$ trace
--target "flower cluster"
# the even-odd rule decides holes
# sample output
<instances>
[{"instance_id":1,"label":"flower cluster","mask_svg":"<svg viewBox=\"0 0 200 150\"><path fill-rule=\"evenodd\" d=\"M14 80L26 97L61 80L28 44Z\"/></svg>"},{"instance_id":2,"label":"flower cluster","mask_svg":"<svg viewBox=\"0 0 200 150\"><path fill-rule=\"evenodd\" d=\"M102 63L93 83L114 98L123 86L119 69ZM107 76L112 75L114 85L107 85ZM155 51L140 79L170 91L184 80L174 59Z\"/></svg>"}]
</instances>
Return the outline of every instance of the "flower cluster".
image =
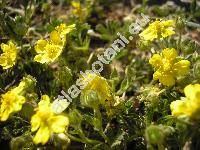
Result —
<instances>
[{"instance_id":1,"label":"flower cluster","mask_svg":"<svg viewBox=\"0 0 200 150\"><path fill-rule=\"evenodd\" d=\"M153 76L154 81L155 80L159 80L163 85L169 86L173 86L175 83L176 78L188 74L190 65L190 62L187 60L178 60L177 57L178 55L176 50L172 48L167 48L163 50L161 54L154 54L150 60L149 61L150 64L154 67L156 71Z\"/></svg>"},{"instance_id":2,"label":"flower cluster","mask_svg":"<svg viewBox=\"0 0 200 150\"><path fill-rule=\"evenodd\" d=\"M14 113L20 111L22 109L22 105L25 103L26 99L24 96L25 93L27 88L29 88L31 84L32 84L36 81L30 76L26 76L20 83L19 86L16 87L4 94L2 94L1 98L0 115L0 120L2 121L6 121L11 113Z\"/></svg>"},{"instance_id":3,"label":"flower cluster","mask_svg":"<svg viewBox=\"0 0 200 150\"><path fill-rule=\"evenodd\" d=\"M4 68L2 69L7 69L13 67L15 65L18 51L17 46L11 41L10 41L6 44L2 43L1 46L1 48L3 52L3 54L1 54L0 59L0 65Z\"/></svg>"},{"instance_id":4,"label":"flower cluster","mask_svg":"<svg viewBox=\"0 0 200 150\"><path fill-rule=\"evenodd\" d=\"M184 115L189 117L194 118L198 117L199 118L197 113L199 113L200 109L200 84L195 84L193 85L189 85L185 87L184 92L186 97L185 97L180 100L173 101L170 106L172 113L173 116L180 116Z\"/></svg>"},{"instance_id":5,"label":"flower cluster","mask_svg":"<svg viewBox=\"0 0 200 150\"><path fill-rule=\"evenodd\" d=\"M75 29L75 24L69 25L62 23L54 28L49 34L47 39L45 38L38 39L34 46L36 53L37 53L33 60L42 64L50 64L59 60L67 42L72 50L79 49L83 50L88 49L91 38L97 45L98 39L103 40L98 46L93 45L94 50L90 55L90 51L85 52L81 51L68 51L64 54L71 57L62 58L63 62L59 61L59 65L47 66L31 67L39 64L34 64L30 63L29 58L21 59L26 65L20 64L15 70L7 71L3 74L2 79L6 79L11 76L11 77L20 71L24 74L28 72L35 75L41 83L35 91L30 88L36 81L33 77L27 76L15 87L1 95L0 100L0 121L5 121L15 113L21 111L20 116L14 119L20 119L19 123L15 124L15 120L11 119L15 125L21 126L21 122L28 120L30 125L20 132L19 137L11 139L11 143L15 146L22 145L21 141L26 142L30 145L39 144L50 146L56 145L51 149L66 149L70 138L74 141L83 143L84 147L90 149L120 149L125 144L133 141L126 142L127 137L134 137L133 140L139 137L136 144L143 142L140 146L144 148L144 144L143 139L146 139L147 149L165 149L164 144L168 135L179 130L173 130L174 127L163 125L155 125L158 123L175 124L171 119L164 119L168 114L169 104L173 116L186 116L192 118L199 119L198 114L200 111L200 84L189 85L184 88L185 97L175 101L161 101L162 98L167 98L172 92L177 98L179 94L175 89L182 90L175 86L176 82L189 73L190 69L190 61L180 58L177 51L172 46L177 47L177 50L182 50L182 44L181 34L178 42L162 40L175 34L175 20L157 20L150 24L143 32L139 33L142 29L150 21L147 16L142 15L143 21L138 20L128 27L126 22L119 24L116 22L110 21L105 24L97 24L96 20L91 20L95 12L102 12L102 9L95 4L95 8L100 9L94 12L89 6L93 4L93 0L87 0L85 3L72 1L72 20L68 22L77 22L77 32L73 32ZM153 85L148 76L152 69L145 65L146 53L140 52L133 52L137 39L131 35L127 40L125 36L130 35L139 34L142 43L145 48L151 44L153 50L163 49L159 53L153 54L149 61L155 71L153 75L153 80L157 80L165 86ZM3 52L0 57L0 65L5 69L11 68L15 65L18 53L18 48L11 40L6 44L2 43L1 48ZM116 34L119 36L103 54L101 50L102 45L110 42L115 37L108 34ZM79 68L87 69L92 60L96 60L91 66L92 69L84 72L80 71L80 78L71 86L77 76ZM23 39L27 37L21 35L18 41L25 51L25 47L29 47L28 40ZM52 98L60 88L68 89L66 94L62 89L63 96L59 96L53 103ZM104 73L112 71L109 81L99 74L105 68ZM43 93L47 92L52 95L42 95L38 104L35 100L39 92ZM120 34L120 28L130 30L124 36ZM191 74L192 83L198 82L198 78ZM27 140L21 140L22 137L30 137L31 143ZM44 4L43 8L49 10L49 5ZM96 23L90 27L87 22ZM117 55L116 62L110 63ZM195 60L191 57L191 63L195 64ZM98 33L92 31L95 26ZM108 41L102 38L102 36L108 37ZM196 73L197 68L190 70ZM126 50L122 53L118 54L122 49ZM145 137L141 137L141 133L145 133ZM137 92L142 85L141 92ZM57 19L52 23L58 23ZM101 13L100 18L105 16ZM156 147L149 147L150 144ZM24 20L29 20L26 16ZM142 59L137 57L142 55ZM108 64L104 68L103 64ZM5 76L10 72L10 76ZM73 103L71 99L76 99ZM20 56L24 56L23 52ZM96 68L100 65L100 69ZM69 109L64 112L67 107ZM25 40L26 44L22 43ZM20 139L18 143L17 138ZM46 83L51 80L52 82ZM173 88L167 88L173 86Z\"/></svg>"},{"instance_id":6,"label":"flower cluster","mask_svg":"<svg viewBox=\"0 0 200 150\"><path fill-rule=\"evenodd\" d=\"M62 115L58 115L54 114L52 110L52 106L50 102L50 98L46 95L43 95L40 102L38 104L38 108L36 108L36 113L32 116L31 121L31 127L32 125L31 131L33 132L37 131L37 132L33 140L35 144L39 144L40 143L45 144L49 139L52 133L63 133L68 125L69 124L69 120L67 116Z\"/></svg>"},{"instance_id":7,"label":"flower cluster","mask_svg":"<svg viewBox=\"0 0 200 150\"><path fill-rule=\"evenodd\" d=\"M41 63L46 63L48 64L54 62L60 55L61 54L66 41L66 35L71 32L75 28L75 24L68 26L65 24L61 24L54 29L50 34L50 38L49 40L41 39L36 42L35 49L38 54L38 55L35 56L34 60Z\"/></svg>"},{"instance_id":8,"label":"flower cluster","mask_svg":"<svg viewBox=\"0 0 200 150\"><path fill-rule=\"evenodd\" d=\"M172 35L175 34L174 28L174 24L175 24L173 20L161 21L163 20L159 21L158 20L150 24L148 28L146 29L141 33L139 35L143 40L148 41L154 41L152 40L159 38L157 39L162 39Z\"/></svg>"}]
</instances>

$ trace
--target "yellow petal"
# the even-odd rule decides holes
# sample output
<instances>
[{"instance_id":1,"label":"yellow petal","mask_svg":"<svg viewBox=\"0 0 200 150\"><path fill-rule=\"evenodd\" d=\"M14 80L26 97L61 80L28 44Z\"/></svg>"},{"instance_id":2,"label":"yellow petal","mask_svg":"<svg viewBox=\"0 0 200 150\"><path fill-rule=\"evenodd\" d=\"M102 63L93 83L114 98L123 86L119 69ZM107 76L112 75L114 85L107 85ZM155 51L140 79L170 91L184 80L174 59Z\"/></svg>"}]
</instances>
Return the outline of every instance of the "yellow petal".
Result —
<instances>
[{"instance_id":1,"label":"yellow petal","mask_svg":"<svg viewBox=\"0 0 200 150\"><path fill-rule=\"evenodd\" d=\"M0 65L5 67L7 64L7 56L6 58L5 54L2 54L0 57ZM9 66L8 65L8 67L9 67Z\"/></svg>"},{"instance_id":2,"label":"yellow petal","mask_svg":"<svg viewBox=\"0 0 200 150\"><path fill-rule=\"evenodd\" d=\"M196 95L196 90L194 86L195 85L190 85L192 84L189 85L184 88L184 92L187 98L191 100L194 100ZM199 88L200 88L200 87L199 86Z\"/></svg>"},{"instance_id":3,"label":"yellow petal","mask_svg":"<svg viewBox=\"0 0 200 150\"><path fill-rule=\"evenodd\" d=\"M186 104L184 100L175 100L177 101L173 101L170 105L170 108L173 116L177 116L185 114L186 108L187 110Z\"/></svg>"},{"instance_id":4,"label":"yellow petal","mask_svg":"<svg viewBox=\"0 0 200 150\"><path fill-rule=\"evenodd\" d=\"M6 121L7 120L10 114L21 110L22 106L25 101L25 97L24 97L20 95L18 94L20 93L15 92L14 88L13 90L9 91L6 93L2 95L2 99L1 100L2 102L0 112L2 118L0 119Z\"/></svg>"},{"instance_id":5,"label":"yellow petal","mask_svg":"<svg viewBox=\"0 0 200 150\"><path fill-rule=\"evenodd\" d=\"M154 54L153 56L149 61L149 62L153 67L158 68L162 65L162 57L158 54Z\"/></svg>"},{"instance_id":6,"label":"yellow petal","mask_svg":"<svg viewBox=\"0 0 200 150\"><path fill-rule=\"evenodd\" d=\"M55 44L59 44L57 45L61 44L62 46L62 40L59 33L55 30L51 32L50 35L50 40Z\"/></svg>"},{"instance_id":7,"label":"yellow petal","mask_svg":"<svg viewBox=\"0 0 200 150\"><path fill-rule=\"evenodd\" d=\"M163 64L162 68L165 73L170 72L172 71L173 65L168 61L167 61L164 63Z\"/></svg>"},{"instance_id":8,"label":"yellow petal","mask_svg":"<svg viewBox=\"0 0 200 150\"><path fill-rule=\"evenodd\" d=\"M10 108L6 108L8 109L1 109L0 118L1 121L5 121L10 117L8 116L12 113L11 112Z\"/></svg>"},{"instance_id":9,"label":"yellow petal","mask_svg":"<svg viewBox=\"0 0 200 150\"><path fill-rule=\"evenodd\" d=\"M157 80L161 77L162 73L161 74L160 70L157 70L153 75L153 79L156 80Z\"/></svg>"},{"instance_id":10,"label":"yellow petal","mask_svg":"<svg viewBox=\"0 0 200 150\"><path fill-rule=\"evenodd\" d=\"M177 116L182 115L186 115L193 118L198 118L200 105L200 84L197 84L193 85L189 85L185 87L184 92L186 96L186 98L182 98L182 100L175 101L171 103L170 107L172 112L172 115Z\"/></svg>"},{"instance_id":11,"label":"yellow petal","mask_svg":"<svg viewBox=\"0 0 200 150\"><path fill-rule=\"evenodd\" d=\"M45 49L45 45L46 46L48 42L45 40L41 39L39 40L38 40L35 46L35 49L37 53L43 53Z\"/></svg>"},{"instance_id":12,"label":"yellow petal","mask_svg":"<svg viewBox=\"0 0 200 150\"><path fill-rule=\"evenodd\" d=\"M169 60L170 62L174 60L177 56L178 55L176 50L173 48L169 49L171 48L167 48L162 51L162 55L163 55L165 59Z\"/></svg>"},{"instance_id":13,"label":"yellow petal","mask_svg":"<svg viewBox=\"0 0 200 150\"><path fill-rule=\"evenodd\" d=\"M63 23L61 24L54 29L59 33L61 38L62 38L63 42L64 43L66 39L66 35L71 32L71 31L75 29L75 24L74 24L67 26L67 25Z\"/></svg>"},{"instance_id":14,"label":"yellow petal","mask_svg":"<svg viewBox=\"0 0 200 150\"><path fill-rule=\"evenodd\" d=\"M34 57L34 61L39 62L43 64L48 62L46 58L45 60L44 54L39 54Z\"/></svg>"},{"instance_id":15,"label":"yellow petal","mask_svg":"<svg viewBox=\"0 0 200 150\"><path fill-rule=\"evenodd\" d=\"M40 102L38 104L39 108L42 109L47 109L50 105L50 99L48 95L43 95Z\"/></svg>"},{"instance_id":16,"label":"yellow petal","mask_svg":"<svg viewBox=\"0 0 200 150\"><path fill-rule=\"evenodd\" d=\"M31 121L31 131L33 132L37 130L39 128L41 119L40 118L40 117L36 114L32 116Z\"/></svg>"},{"instance_id":17,"label":"yellow petal","mask_svg":"<svg viewBox=\"0 0 200 150\"><path fill-rule=\"evenodd\" d=\"M2 43L1 46L2 51L5 52L9 50L9 46L6 44Z\"/></svg>"},{"instance_id":18,"label":"yellow petal","mask_svg":"<svg viewBox=\"0 0 200 150\"><path fill-rule=\"evenodd\" d=\"M16 96L15 100L16 98L16 102L14 103L13 104L13 111L20 111L22 108L22 104L26 103L24 102L26 101L24 96Z\"/></svg>"},{"instance_id":19,"label":"yellow petal","mask_svg":"<svg viewBox=\"0 0 200 150\"><path fill-rule=\"evenodd\" d=\"M161 34L163 36L161 37L165 37L164 38L172 35L176 33L172 30L174 29L168 28L170 29L164 29Z\"/></svg>"},{"instance_id":20,"label":"yellow petal","mask_svg":"<svg viewBox=\"0 0 200 150\"><path fill-rule=\"evenodd\" d=\"M186 60L182 60L174 64L174 73L179 76L188 74L189 73L190 65L190 61Z\"/></svg>"},{"instance_id":21,"label":"yellow petal","mask_svg":"<svg viewBox=\"0 0 200 150\"><path fill-rule=\"evenodd\" d=\"M69 121L68 117L60 115L56 116L55 116L51 118L51 122L52 122L51 128L54 133L63 133L64 132L66 127L69 125Z\"/></svg>"},{"instance_id":22,"label":"yellow petal","mask_svg":"<svg viewBox=\"0 0 200 150\"><path fill-rule=\"evenodd\" d=\"M49 139L50 135L50 132L47 126L40 126L40 127L35 136L33 140L34 143L37 144L42 143L43 145L47 143Z\"/></svg>"},{"instance_id":23,"label":"yellow petal","mask_svg":"<svg viewBox=\"0 0 200 150\"><path fill-rule=\"evenodd\" d=\"M141 38L147 41L152 41L156 38L158 37L157 32L156 30L153 30L149 28L148 28L141 33L139 35Z\"/></svg>"},{"instance_id":24,"label":"yellow petal","mask_svg":"<svg viewBox=\"0 0 200 150\"><path fill-rule=\"evenodd\" d=\"M46 47L46 49L47 53L45 54L46 56L49 60L51 62L55 61L60 55L62 52L63 47L58 45L52 44L48 44Z\"/></svg>"},{"instance_id":25,"label":"yellow petal","mask_svg":"<svg viewBox=\"0 0 200 150\"><path fill-rule=\"evenodd\" d=\"M160 83L162 83L164 85L169 86L173 86L175 84L175 80L173 76L169 74L165 74L164 76L164 74L160 76L159 79Z\"/></svg>"},{"instance_id":26,"label":"yellow petal","mask_svg":"<svg viewBox=\"0 0 200 150\"><path fill-rule=\"evenodd\" d=\"M80 8L80 2L78 2L72 1L71 3L73 7L78 8Z\"/></svg>"},{"instance_id":27,"label":"yellow petal","mask_svg":"<svg viewBox=\"0 0 200 150\"><path fill-rule=\"evenodd\" d=\"M2 54L1 54L0 58L1 56L0 65L4 68L2 69L6 69L10 68L15 65L15 62L17 55L18 50L16 45L11 41L9 41L8 44L3 44L2 42L1 47L4 53Z\"/></svg>"},{"instance_id":28,"label":"yellow petal","mask_svg":"<svg viewBox=\"0 0 200 150\"><path fill-rule=\"evenodd\" d=\"M165 21L162 21L161 23L163 27L163 30L161 32L162 37L164 37L164 38L172 35L175 34L174 27L175 23L174 20L169 20Z\"/></svg>"},{"instance_id":29,"label":"yellow petal","mask_svg":"<svg viewBox=\"0 0 200 150\"><path fill-rule=\"evenodd\" d=\"M175 24L174 20L168 20L166 21L161 21L162 25L166 27L173 27Z\"/></svg>"}]
</instances>

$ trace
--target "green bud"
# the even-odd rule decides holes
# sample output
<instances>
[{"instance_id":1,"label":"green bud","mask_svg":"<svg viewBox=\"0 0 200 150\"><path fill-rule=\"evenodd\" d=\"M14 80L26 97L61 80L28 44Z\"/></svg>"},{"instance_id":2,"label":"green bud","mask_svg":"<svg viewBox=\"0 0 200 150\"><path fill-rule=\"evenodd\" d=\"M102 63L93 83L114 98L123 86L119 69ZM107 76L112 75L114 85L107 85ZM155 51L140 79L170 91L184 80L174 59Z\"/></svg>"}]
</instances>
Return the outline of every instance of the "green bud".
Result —
<instances>
[{"instance_id":1,"label":"green bud","mask_svg":"<svg viewBox=\"0 0 200 150\"><path fill-rule=\"evenodd\" d=\"M91 90L89 90L85 91L85 92L81 94L81 104L84 106L96 109L97 107L98 109L99 104L100 104L98 95L95 91Z\"/></svg>"},{"instance_id":2,"label":"green bud","mask_svg":"<svg viewBox=\"0 0 200 150\"><path fill-rule=\"evenodd\" d=\"M80 112L76 109L73 109L73 110L69 112L68 116L69 120L71 126L79 128L80 126L81 128L81 123L83 119L83 117Z\"/></svg>"},{"instance_id":3,"label":"green bud","mask_svg":"<svg viewBox=\"0 0 200 150\"><path fill-rule=\"evenodd\" d=\"M149 51L151 49L149 48L153 46L151 46L152 42L150 41L140 40L136 43L136 47L141 50L145 51Z\"/></svg>"},{"instance_id":4,"label":"green bud","mask_svg":"<svg viewBox=\"0 0 200 150\"><path fill-rule=\"evenodd\" d=\"M22 149L35 149L35 146L32 140L32 138L30 134L29 133L25 133L24 135L14 138L13 137L10 143L10 146L11 150Z\"/></svg>"},{"instance_id":5,"label":"green bud","mask_svg":"<svg viewBox=\"0 0 200 150\"><path fill-rule=\"evenodd\" d=\"M27 33L28 29L28 26L25 22L24 18L20 17L22 16L19 16L15 17L15 21L14 19L15 23L15 27L14 30L17 35L23 36Z\"/></svg>"},{"instance_id":6,"label":"green bud","mask_svg":"<svg viewBox=\"0 0 200 150\"><path fill-rule=\"evenodd\" d=\"M176 20L176 28L180 30L181 30L185 27L186 23L186 20L184 18L180 17L179 16Z\"/></svg>"},{"instance_id":7,"label":"green bud","mask_svg":"<svg viewBox=\"0 0 200 150\"><path fill-rule=\"evenodd\" d=\"M164 142L164 136L163 132L158 126L154 125L150 125L149 128L148 126L145 132L145 136L148 143L155 144L159 144Z\"/></svg>"},{"instance_id":8,"label":"green bud","mask_svg":"<svg viewBox=\"0 0 200 150\"><path fill-rule=\"evenodd\" d=\"M173 128L169 126L159 125L150 125L150 126L146 128L145 132L145 136L147 141L149 144L153 144L162 145L166 137L173 132L174 132L174 129Z\"/></svg>"}]
</instances>

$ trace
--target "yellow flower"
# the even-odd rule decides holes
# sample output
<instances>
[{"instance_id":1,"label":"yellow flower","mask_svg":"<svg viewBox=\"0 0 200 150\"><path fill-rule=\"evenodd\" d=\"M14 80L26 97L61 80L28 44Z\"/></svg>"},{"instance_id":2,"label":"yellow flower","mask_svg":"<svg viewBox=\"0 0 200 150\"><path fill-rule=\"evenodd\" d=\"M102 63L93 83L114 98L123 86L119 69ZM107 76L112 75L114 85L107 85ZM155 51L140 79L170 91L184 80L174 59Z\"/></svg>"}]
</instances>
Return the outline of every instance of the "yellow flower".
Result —
<instances>
[{"instance_id":1,"label":"yellow flower","mask_svg":"<svg viewBox=\"0 0 200 150\"><path fill-rule=\"evenodd\" d=\"M79 16L81 18L83 14L83 10L82 10L80 2L78 2L72 1L71 4L74 9L73 9L72 13L75 15Z\"/></svg>"},{"instance_id":2,"label":"yellow flower","mask_svg":"<svg viewBox=\"0 0 200 150\"><path fill-rule=\"evenodd\" d=\"M63 23L59 25L60 26L55 27L55 30L51 32L50 39L52 42L53 43L57 43L54 41L59 40L57 41L61 40L62 41L61 45L62 43L62 46L64 46L66 39L66 35L75 29L75 24L74 24L67 26L67 25Z\"/></svg>"},{"instance_id":3,"label":"yellow flower","mask_svg":"<svg viewBox=\"0 0 200 150\"><path fill-rule=\"evenodd\" d=\"M200 110L200 84L196 84L194 85L189 85L185 87L184 92L186 97L181 100L179 100L175 101L170 104L170 108L173 116L177 116L186 115L186 116L195 118L195 117L199 118L198 115L198 114Z\"/></svg>"},{"instance_id":4,"label":"yellow flower","mask_svg":"<svg viewBox=\"0 0 200 150\"><path fill-rule=\"evenodd\" d=\"M59 33L61 38L64 39L66 39L66 35L75 29L75 24L74 24L67 26L68 25L61 23L63 24L61 24L54 29Z\"/></svg>"},{"instance_id":5,"label":"yellow flower","mask_svg":"<svg viewBox=\"0 0 200 150\"><path fill-rule=\"evenodd\" d=\"M15 64L17 56L18 50L16 45L11 41L10 41L6 44L2 43L1 46L1 48L3 52L3 54L1 54L0 59L0 65L4 68L2 69L7 69L13 67Z\"/></svg>"},{"instance_id":6,"label":"yellow flower","mask_svg":"<svg viewBox=\"0 0 200 150\"><path fill-rule=\"evenodd\" d=\"M61 24L54 29L50 34L50 39L48 40L41 39L36 42L35 49L38 54L38 55L35 56L34 60L41 63L46 63L48 64L54 62L61 54L66 41L66 35L70 32L75 28L75 24L68 26L65 24Z\"/></svg>"},{"instance_id":7,"label":"yellow flower","mask_svg":"<svg viewBox=\"0 0 200 150\"><path fill-rule=\"evenodd\" d=\"M11 91L8 92L2 95L2 100L1 98L2 103L0 109L0 120L2 121L6 121L11 113L20 111L25 101L25 97L24 97L17 93L11 90Z\"/></svg>"},{"instance_id":8,"label":"yellow flower","mask_svg":"<svg viewBox=\"0 0 200 150\"><path fill-rule=\"evenodd\" d=\"M22 109L22 105L24 104L26 100L24 96L26 89L31 88L32 86L36 81L33 77L28 75L28 76L23 78L23 79L17 87L16 87L4 94L2 94L0 110L0 120L2 121L6 121L11 113L14 113L20 111Z\"/></svg>"},{"instance_id":9,"label":"yellow flower","mask_svg":"<svg viewBox=\"0 0 200 150\"><path fill-rule=\"evenodd\" d=\"M172 20L162 21L158 21L158 20L150 24L148 28L146 29L141 33L139 35L141 38L147 41L154 41L152 40L159 38L157 39L162 39L172 35L175 34L174 29L174 21Z\"/></svg>"},{"instance_id":10,"label":"yellow flower","mask_svg":"<svg viewBox=\"0 0 200 150\"><path fill-rule=\"evenodd\" d=\"M159 80L163 85L169 86L173 86L175 83L176 78L188 74L190 65L190 62L187 60L183 60L177 61L176 59L178 55L175 49L171 48L167 48L163 50L161 54L154 54L150 60L149 61L150 64L154 67L156 71L153 76L154 81L155 80Z\"/></svg>"},{"instance_id":11,"label":"yellow flower","mask_svg":"<svg viewBox=\"0 0 200 150\"><path fill-rule=\"evenodd\" d=\"M35 56L34 60L41 63L51 63L55 61L60 55L62 52L62 46L57 45L45 42L44 41L46 40L40 40L37 42L37 46L36 44L37 48L36 46L35 49L38 54L38 55ZM45 47L44 47L41 49L39 48L41 44L43 44L46 43Z\"/></svg>"},{"instance_id":12,"label":"yellow flower","mask_svg":"<svg viewBox=\"0 0 200 150\"><path fill-rule=\"evenodd\" d=\"M85 76L87 77L83 77L84 81L83 79L84 89L82 90L82 94L85 94L86 92L91 90L97 93L100 101L100 103L104 105L107 99L108 101L112 99L112 95L111 92L110 87L107 82L106 79L100 76L93 73L89 73Z\"/></svg>"},{"instance_id":13,"label":"yellow flower","mask_svg":"<svg viewBox=\"0 0 200 150\"><path fill-rule=\"evenodd\" d=\"M0 112L0 120L2 121L6 121L11 113L17 112L21 110L22 108L22 106L25 102L26 101L24 96L24 91L26 87L27 86L25 85L30 86L30 84L27 85L28 82L33 80L31 79L28 77L29 78L24 78L17 87L11 90L4 94L2 94Z\"/></svg>"},{"instance_id":14,"label":"yellow flower","mask_svg":"<svg viewBox=\"0 0 200 150\"><path fill-rule=\"evenodd\" d=\"M35 144L40 144L38 143L46 144L52 134L53 133L63 133L68 125L69 125L69 122L68 117L67 117L63 115L57 115L53 112L49 97L47 95L43 95L40 102L38 104L38 108L36 108L36 113L32 116L31 121L31 131L33 132L37 131L36 135L35 135L33 140Z\"/></svg>"},{"instance_id":15,"label":"yellow flower","mask_svg":"<svg viewBox=\"0 0 200 150\"><path fill-rule=\"evenodd\" d=\"M78 18L81 22L87 17L88 13L89 6L90 6L92 5L88 3L87 6L87 7L80 4L82 3L78 2L72 1L71 5L72 5L73 8L72 13L72 14Z\"/></svg>"}]
</instances>

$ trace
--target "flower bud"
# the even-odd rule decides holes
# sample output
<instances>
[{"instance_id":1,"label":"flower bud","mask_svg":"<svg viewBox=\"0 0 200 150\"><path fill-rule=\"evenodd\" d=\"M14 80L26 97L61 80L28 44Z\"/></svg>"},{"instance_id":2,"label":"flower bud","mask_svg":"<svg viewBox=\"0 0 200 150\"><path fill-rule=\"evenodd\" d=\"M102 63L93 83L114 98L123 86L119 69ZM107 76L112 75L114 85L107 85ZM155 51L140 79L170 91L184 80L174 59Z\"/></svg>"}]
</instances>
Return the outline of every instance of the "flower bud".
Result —
<instances>
[{"instance_id":1,"label":"flower bud","mask_svg":"<svg viewBox=\"0 0 200 150\"><path fill-rule=\"evenodd\" d=\"M90 90L85 91L83 94L82 92L81 99L81 104L84 106L92 108L98 108L99 104L100 104L99 99L99 97L96 91Z\"/></svg>"},{"instance_id":2,"label":"flower bud","mask_svg":"<svg viewBox=\"0 0 200 150\"><path fill-rule=\"evenodd\" d=\"M70 126L77 127L81 127L81 123L83 119L83 117L80 112L76 109L73 109L73 110L69 112L68 117L69 118Z\"/></svg>"},{"instance_id":3,"label":"flower bud","mask_svg":"<svg viewBox=\"0 0 200 150\"><path fill-rule=\"evenodd\" d=\"M150 125L150 126L146 128L145 135L146 139L149 144L159 144L157 145L163 144L164 141L166 137L167 136L173 132L175 130L171 127L162 125Z\"/></svg>"}]
</instances>

